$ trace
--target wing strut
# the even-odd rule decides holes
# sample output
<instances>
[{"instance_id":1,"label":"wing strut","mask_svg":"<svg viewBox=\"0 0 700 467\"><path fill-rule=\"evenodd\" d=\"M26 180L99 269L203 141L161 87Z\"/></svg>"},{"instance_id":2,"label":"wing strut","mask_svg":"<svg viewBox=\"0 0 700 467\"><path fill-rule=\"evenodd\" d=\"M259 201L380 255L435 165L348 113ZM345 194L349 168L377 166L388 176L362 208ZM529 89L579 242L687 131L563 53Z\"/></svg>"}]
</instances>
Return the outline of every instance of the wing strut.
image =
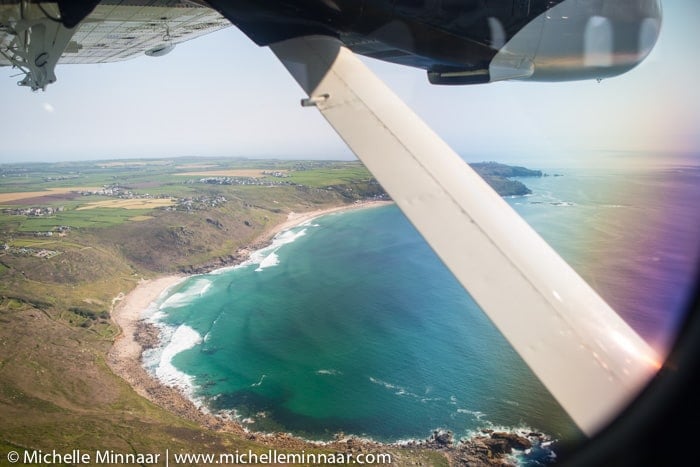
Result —
<instances>
[{"instance_id":1,"label":"wing strut","mask_svg":"<svg viewBox=\"0 0 700 467\"><path fill-rule=\"evenodd\" d=\"M566 262L438 136L358 59L335 38L312 36L273 44L271 48L309 96L303 103L316 106L355 154L359 157L452 272L577 424L587 435L592 435L614 417L641 389L660 367L660 361L653 350L632 330Z\"/></svg>"},{"instance_id":2,"label":"wing strut","mask_svg":"<svg viewBox=\"0 0 700 467\"><path fill-rule=\"evenodd\" d=\"M27 4L23 2L18 6L20 19L11 22L7 25L0 24L13 38L4 50L0 49L0 55L26 75L17 85L30 87L32 91L45 90L46 86L56 81L55 67L71 40L76 30L65 27L61 21L50 16L40 4Z\"/></svg>"}]
</instances>

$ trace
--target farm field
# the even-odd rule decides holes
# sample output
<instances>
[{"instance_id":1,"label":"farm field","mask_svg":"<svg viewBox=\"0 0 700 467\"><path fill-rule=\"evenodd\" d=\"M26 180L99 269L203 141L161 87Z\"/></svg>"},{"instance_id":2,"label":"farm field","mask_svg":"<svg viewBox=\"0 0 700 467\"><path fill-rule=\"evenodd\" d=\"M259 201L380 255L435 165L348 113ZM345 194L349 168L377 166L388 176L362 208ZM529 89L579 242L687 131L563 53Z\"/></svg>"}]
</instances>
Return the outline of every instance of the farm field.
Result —
<instances>
[{"instance_id":1,"label":"farm field","mask_svg":"<svg viewBox=\"0 0 700 467\"><path fill-rule=\"evenodd\" d=\"M175 174L182 176L194 176L213 177L217 176L228 177L248 177L259 178L269 176L265 173L268 170L254 169L233 169L231 170L203 170L190 172L186 172ZM285 173L288 171L279 171Z\"/></svg>"},{"instance_id":2,"label":"farm field","mask_svg":"<svg viewBox=\"0 0 700 467\"><path fill-rule=\"evenodd\" d=\"M59 188L51 188L41 191L26 191L14 192L0 193L0 206L9 202L23 200L30 200L38 198L47 197L80 191L89 191L99 189L95 187L63 187Z\"/></svg>"},{"instance_id":3,"label":"farm field","mask_svg":"<svg viewBox=\"0 0 700 467\"><path fill-rule=\"evenodd\" d=\"M130 210L133 209L149 209L161 207L171 206L175 203L170 199L134 198L132 199L124 199L108 200L91 202L76 209L77 210L89 210L99 208L117 208Z\"/></svg>"}]
</instances>

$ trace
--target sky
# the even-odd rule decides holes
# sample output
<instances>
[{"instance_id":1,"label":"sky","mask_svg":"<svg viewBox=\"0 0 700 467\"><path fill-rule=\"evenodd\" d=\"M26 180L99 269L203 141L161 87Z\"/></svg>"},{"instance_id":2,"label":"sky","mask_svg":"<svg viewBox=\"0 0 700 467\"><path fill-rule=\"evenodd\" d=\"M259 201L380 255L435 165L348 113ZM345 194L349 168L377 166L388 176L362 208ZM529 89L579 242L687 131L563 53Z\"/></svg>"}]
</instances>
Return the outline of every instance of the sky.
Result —
<instances>
[{"instance_id":1,"label":"sky","mask_svg":"<svg viewBox=\"0 0 700 467\"><path fill-rule=\"evenodd\" d=\"M158 58L142 56L124 62L95 65L59 65L56 70L58 81L40 93L16 86L15 70L0 67L0 102L5 115L1 127L0 162L46 161L193 156L217 156L340 159L355 158L316 110L298 105L304 93L268 49L258 47L233 27L178 45L172 53ZM363 60L467 161L494 160L553 167L592 163L602 158L646 160L700 153L700 85L700 62L697 58L697 33L700 22L700 4L695 0L668 0L663 3L664 19L661 34L652 54L638 67L620 77L597 81L557 83L508 82L471 86L430 86L424 71L367 59Z\"/></svg>"}]
</instances>

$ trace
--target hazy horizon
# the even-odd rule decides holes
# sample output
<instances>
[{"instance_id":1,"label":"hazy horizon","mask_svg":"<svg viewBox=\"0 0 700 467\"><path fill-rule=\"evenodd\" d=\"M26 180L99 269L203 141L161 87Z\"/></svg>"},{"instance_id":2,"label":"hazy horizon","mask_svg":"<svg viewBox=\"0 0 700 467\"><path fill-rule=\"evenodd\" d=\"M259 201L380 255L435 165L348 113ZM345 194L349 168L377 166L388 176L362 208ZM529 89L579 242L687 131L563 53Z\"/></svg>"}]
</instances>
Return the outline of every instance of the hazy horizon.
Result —
<instances>
[{"instance_id":1,"label":"hazy horizon","mask_svg":"<svg viewBox=\"0 0 700 467\"><path fill-rule=\"evenodd\" d=\"M493 162L523 166L533 169L547 170L562 169L604 169L627 168L633 169L646 168L682 167L687 166L693 167L700 166L700 153L688 154L651 154L643 151L619 152L605 154L591 159L584 158L571 158L559 160L541 159L534 157L519 159L504 159L487 155L480 157L478 155L460 156L466 163ZM343 158L264 156L216 156L198 155L162 156L143 156L136 155L124 157L107 157L90 159L34 160L18 160L0 161L0 167L11 167L49 164L97 164L111 162L123 162L127 165L131 163L157 161L199 160L206 161L249 161L253 162L276 161L301 161L336 162L359 161L355 156Z\"/></svg>"},{"instance_id":2,"label":"hazy horizon","mask_svg":"<svg viewBox=\"0 0 700 467\"><path fill-rule=\"evenodd\" d=\"M268 49L256 46L234 26L178 45L173 52L161 58L139 57L122 62L93 65L59 65L56 70L58 80L41 93L15 86L15 69L0 67L0 91L5 109L11 109L1 131L0 162L91 160L189 156L348 160L355 158L317 111L299 106L303 92ZM455 151L468 161L496 159L507 164L539 159L549 165L589 164L584 160L614 151L637 151L641 153L694 154L700 146L700 130L694 122L700 121L700 89L693 81L700 73L700 62L688 59L696 54L694 44L690 40L700 17L700 8L691 0L678 0L665 6L661 37L649 57L635 69L619 77L604 80L557 83L500 82L486 85L451 87L429 85L425 71L364 58L364 62L422 117Z\"/></svg>"}]
</instances>

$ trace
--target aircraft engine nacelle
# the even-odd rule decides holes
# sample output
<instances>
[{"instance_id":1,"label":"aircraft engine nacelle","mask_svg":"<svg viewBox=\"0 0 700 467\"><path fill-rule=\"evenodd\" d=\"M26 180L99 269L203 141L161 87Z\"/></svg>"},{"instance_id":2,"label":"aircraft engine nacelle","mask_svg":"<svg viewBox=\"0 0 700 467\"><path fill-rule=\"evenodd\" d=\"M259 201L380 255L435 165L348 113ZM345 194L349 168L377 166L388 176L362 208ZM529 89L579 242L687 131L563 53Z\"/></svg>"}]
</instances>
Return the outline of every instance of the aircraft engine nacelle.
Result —
<instances>
[{"instance_id":1,"label":"aircraft engine nacelle","mask_svg":"<svg viewBox=\"0 0 700 467\"><path fill-rule=\"evenodd\" d=\"M542 81L561 81L605 78L626 72L642 61L654 46L661 28L661 0L314 0L207 0L259 45L267 45L293 38L316 35L326 35L338 38L353 52L380 60L425 69L432 84L474 84L513 79L528 79Z\"/></svg>"},{"instance_id":2,"label":"aircraft engine nacelle","mask_svg":"<svg viewBox=\"0 0 700 467\"><path fill-rule=\"evenodd\" d=\"M662 16L660 0L565 0L537 17L521 30L504 45L492 60L489 67L489 80L524 79L539 81L564 81L588 79L601 79L619 75L632 69L648 56L656 42L660 32Z\"/></svg>"}]
</instances>

